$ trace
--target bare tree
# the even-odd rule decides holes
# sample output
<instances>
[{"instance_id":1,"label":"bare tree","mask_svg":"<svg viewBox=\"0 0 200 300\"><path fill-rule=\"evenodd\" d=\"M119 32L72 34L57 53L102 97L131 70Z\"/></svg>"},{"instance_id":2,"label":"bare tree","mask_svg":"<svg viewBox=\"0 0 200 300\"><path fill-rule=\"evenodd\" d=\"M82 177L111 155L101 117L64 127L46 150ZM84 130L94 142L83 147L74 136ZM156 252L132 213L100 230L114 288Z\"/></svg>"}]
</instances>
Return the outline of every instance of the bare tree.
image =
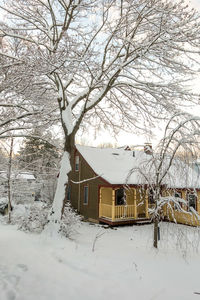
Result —
<instances>
[{"instance_id":1,"label":"bare tree","mask_svg":"<svg viewBox=\"0 0 200 300\"><path fill-rule=\"evenodd\" d=\"M9 157L8 172L7 176L8 182L8 221L10 224L11 218L11 180L12 168L12 164L13 148L13 137L11 137L10 148Z\"/></svg>"},{"instance_id":2,"label":"bare tree","mask_svg":"<svg viewBox=\"0 0 200 300\"><path fill-rule=\"evenodd\" d=\"M9 51L0 53L6 61L5 67L8 73L9 88L23 99L31 101L33 107L39 107L45 112L48 120L48 111L53 112L57 104L59 109L61 122L65 138L64 151L55 199L49 218L49 224L54 223L59 225L65 192L65 187L71 167L76 133L84 124L88 124L88 120L99 128L103 125L113 127L117 133L121 128L130 129L133 125L136 130L147 128L154 118L164 118L167 112L173 112L186 101L197 102L198 98L185 87L188 79L197 71L195 57L199 51L199 40L200 30L199 17L194 10L189 9L182 1L176 3L162 0L126 0L122 1L84 0L57 0L53 1L47 0L7 0L0 8L6 15L9 21L1 24L0 33L3 42L10 44ZM14 42L18 45L17 52L12 50Z\"/></svg>"},{"instance_id":3,"label":"bare tree","mask_svg":"<svg viewBox=\"0 0 200 300\"><path fill-rule=\"evenodd\" d=\"M0 158L2 158L0 161L1 176L3 177L3 181L5 181L5 182L1 182L1 186L3 184L3 188L1 188L1 193L3 196L5 192L4 183L6 187L6 199L5 201L8 206L8 221L10 224L11 220L12 200L12 177L13 157L13 150L14 140L12 135L5 145L1 145L1 148L3 148L3 152L2 149L0 155L4 156Z\"/></svg>"},{"instance_id":4,"label":"bare tree","mask_svg":"<svg viewBox=\"0 0 200 300\"><path fill-rule=\"evenodd\" d=\"M152 206L149 210L154 223L154 240L153 244L156 249L158 246L159 223L163 215L163 208L165 207L167 211L171 211L173 216L174 207L178 210L184 213L188 213L188 204L186 200L181 197L175 197L172 193L172 191L176 192L177 187L192 189L196 194L196 188L198 188L199 177L196 171L192 168L187 159L194 158L199 151L200 135L200 118L184 113L177 113L171 117L165 127L164 133L163 137L154 151L151 151L151 154L148 159L144 160L141 164L139 168L133 168L128 176L128 179L133 172L138 172L147 186L152 198ZM187 156L183 157L177 156L180 150L188 154ZM192 210L198 219L200 219L196 211ZM184 207L180 204L184 204ZM174 221L176 222L175 216ZM163 194L164 191L165 197Z\"/></svg>"},{"instance_id":5,"label":"bare tree","mask_svg":"<svg viewBox=\"0 0 200 300\"><path fill-rule=\"evenodd\" d=\"M40 104L34 99L29 97L28 93L24 91L27 90L30 78L24 79L26 76L26 70L22 75L22 69L19 67L24 63L17 59L24 50L25 44L16 39L1 39L0 48L1 58L0 65L1 63L0 74L0 139L9 139L10 134L15 137L33 136L35 139L40 137L36 135L34 137L31 133L33 128L42 128L43 132L47 127L51 127L58 120L57 113L55 115L55 110L53 107L52 102L48 104L41 101Z\"/></svg>"}]
</instances>

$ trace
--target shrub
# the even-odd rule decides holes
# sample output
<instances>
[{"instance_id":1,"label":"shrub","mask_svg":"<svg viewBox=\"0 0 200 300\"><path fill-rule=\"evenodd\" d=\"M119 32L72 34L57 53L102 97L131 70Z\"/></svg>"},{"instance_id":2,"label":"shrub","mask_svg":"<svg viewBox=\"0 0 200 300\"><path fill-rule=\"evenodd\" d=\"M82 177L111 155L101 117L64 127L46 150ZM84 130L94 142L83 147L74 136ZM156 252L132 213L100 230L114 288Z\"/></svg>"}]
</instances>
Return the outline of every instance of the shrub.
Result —
<instances>
[{"instance_id":1,"label":"shrub","mask_svg":"<svg viewBox=\"0 0 200 300\"><path fill-rule=\"evenodd\" d=\"M78 232L77 230L80 225L81 218L71 206L69 202L68 201L65 205L64 210L61 221L60 227L60 231L61 235L66 236L64 237L72 238L72 236Z\"/></svg>"}]
</instances>

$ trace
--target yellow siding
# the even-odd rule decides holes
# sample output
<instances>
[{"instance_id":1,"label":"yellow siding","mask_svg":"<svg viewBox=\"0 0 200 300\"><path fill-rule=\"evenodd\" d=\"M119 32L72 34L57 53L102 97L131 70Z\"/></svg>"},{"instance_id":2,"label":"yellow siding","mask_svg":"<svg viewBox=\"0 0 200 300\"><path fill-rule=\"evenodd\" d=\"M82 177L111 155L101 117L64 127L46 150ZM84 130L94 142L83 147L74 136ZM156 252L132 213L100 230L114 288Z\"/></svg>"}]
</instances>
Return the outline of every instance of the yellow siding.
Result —
<instances>
[{"instance_id":1,"label":"yellow siding","mask_svg":"<svg viewBox=\"0 0 200 300\"><path fill-rule=\"evenodd\" d=\"M164 209L164 214L168 219L168 220L173 222L176 220L177 223L186 224L184 225L200 226L200 222L194 214L190 212L183 212L177 211L173 209L173 211L165 206ZM197 194L197 213L200 214L200 191L198 191ZM165 196L169 195L173 195L174 191L172 190L170 191L166 191L162 194ZM183 199L186 200L187 195L187 191L185 190L181 190ZM183 205L183 209L186 210L187 210L187 206L185 205Z\"/></svg>"},{"instance_id":2,"label":"yellow siding","mask_svg":"<svg viewBox=\"0 0 200 300\"><path fill-rule=\"evenodd\" d=\"M147 215L146 209L146 205L145 201L146 201L145 195L145 191L144 189L140 190L142 189L129 188L131 189L126 190L126 196L127 194L126 202L127 200L127 205L134 205L134 194L136 189L136 198L137 210L137 214L143 214Z\"/></svg>"},{"instance_id":3,"label":"yellow siding","mask_svg":"<svg viewBox=\"0 0 200 300\"><path fill-rule=\"evenodd\" d=\"M191 213L176 211L174 209L173 213L170 211L169 210L167 218L168 217L170 221L174 222L175 219L177 223L186 224L184 225L200 226L200 222L195 215L190 212Z\"/></svg>"},{"instance_id":4,"label":"yellow siding","mask_svg":"<svg viewBox=\"0 0 200 300\"><path fill-rule=\"evenodd\" d=\"M134 191L131 187L130 189L126 190L126 199L127 205L133 205L134 203Z\"/></svg>"},{"instance_id":5,"label":"yellow siding","mask_svg":"<svg viewBox=\"0 0 200 300\"><path fill-rule=\"evenodd\" d=\"M112 218L112 206L107 204L100 204L100 217L103 217Z\"/></svg>"},{"instance_id":6,"label":"yellow siding","mask_svg":"<svg viewBox=\"0 0 200 300\"><path fill-rule=\"evenodd\" d=\"M200 216L200 191L198 191L197 194L197 211Z\"/></svg>"},{"instance_id":7,"label":"yellow siding","mask_svg":"<svg viewBox=\"0 0 200 300\"><path fill-rule=\"evenodd\" d=\"M145 214L145 190L139 190L137 189L136 197L137 201L137 211L138 215L143 214Z\"/></svg>"},{"instance_id":8,"label":"yellow siding","mask_svg":"<svg viewBox=\"0 0 200 300\"><path fill-rule=\"evenodd\" d=\"M106 187L101 187L101 200L102 204L105 204L112 205L112 188Z\"/></svg>"}]
</instances>

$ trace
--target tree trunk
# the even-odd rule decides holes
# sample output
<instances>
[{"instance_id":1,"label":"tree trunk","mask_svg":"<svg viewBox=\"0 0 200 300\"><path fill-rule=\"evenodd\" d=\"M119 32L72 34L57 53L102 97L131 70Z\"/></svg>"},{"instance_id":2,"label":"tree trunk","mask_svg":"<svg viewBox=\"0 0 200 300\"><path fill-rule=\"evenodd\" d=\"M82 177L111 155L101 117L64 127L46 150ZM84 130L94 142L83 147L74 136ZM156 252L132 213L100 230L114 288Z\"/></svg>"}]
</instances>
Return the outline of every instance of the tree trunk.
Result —
<instances>
[{"instance_id":1,"label":"tree trunk","mask_svg":"<svg viewBox=\"0 0 200 300\"><path fill-rule=\"evenodd\" d=\"M159 214L160 212L158 206L158 202L160 198L160 186L158 182L159 182L159 173L157 170L156 175L156 179L155 196L154 194L155 200L155 208L154 225L154 239L153 246L156 248L158 248L158 238L159 222Z\"/></svg>"},{"instance_id":2,"label":"tree trunk","mask_svg":"<svg viewBox=\"0 0 200 300\"><path fill-rule=\"evenodd\" d=\"M159 222L158 221L158 217L156 216L154 220L154 241L153 246L156 248L158 248L158 226Z\"/></svg>"},{"instance_id":3,"label":"tree trunk","mask_svg":"<svg viewBox=\"0 0 200 300\"><path fill-rule=\"evenodd\" d=\"M56 234L59 232L60 228L60 221L62 216L63 208L66 192L66 187L68 183L68 177L71 170L72 161L73 157L73 153L75 145L75 142L74 135L66 135L65 138L64 151L63 156L61 160L61 164L57 185L56 192L55 194L53 203L48 217L48 223L45 229L46 232L49 232L50 235Z\"/></svg>"},{"instance_id":4,"label":"tree trunk","mask_svg":"<svg viewBox=\"0 0 200 300\"><path fill-rule=\"evenodd\" d=\"M12 166L12 162L13 146L13 138L11 138L10 150L9 155L9 159L8 172L7 176L8 190L8 221L10 224L11 220L11 206L12 208L11 203L11 180Z\"/></svg>"}]
</instances>

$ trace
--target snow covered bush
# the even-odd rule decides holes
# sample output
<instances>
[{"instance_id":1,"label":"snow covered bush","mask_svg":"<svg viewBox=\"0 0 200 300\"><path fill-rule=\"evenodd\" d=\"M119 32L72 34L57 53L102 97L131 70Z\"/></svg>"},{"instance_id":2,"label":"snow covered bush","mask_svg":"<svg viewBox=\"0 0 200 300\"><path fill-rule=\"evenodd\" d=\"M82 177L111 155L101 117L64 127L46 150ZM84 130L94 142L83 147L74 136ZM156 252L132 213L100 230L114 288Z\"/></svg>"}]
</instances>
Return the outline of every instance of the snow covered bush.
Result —
<instances>
[{"instance_id":1,"label":"snow covered bush","mask_svg":"<svg viewBox=\"0 0 200 300\"><path fill-rule=\"evenodd\" d=\"M47 204L40 202L35 202L32 204L19 204L14 206L11 216L11 225L17 225L18 229L26 232L41 233L48 222L48 215L50 208ZM60 224L60 234L71 239L73 235L77 233L77 230L80 225L81 218L74 210L68 202L65 206L64 210ZM0 222L6 224L8 221L8 216L6 215L0 217Z\"/></svg>"},{"instance_id":2,"label":"snow covered bush","mask_svg":"<svg viewBox=\"0 0 200 300\"><path fill-rule=\"evenodd\" d=\"M77 233L77 230L80 225L81 218L75 211L71 206L69 202L65 204L64 212L63 213L60 226L60 234L64 236L70 238L75 234Z\"/></svg>"},{"instance_id":3,"label":"snow covered bush","mask_svg":"<svg viewBox=\"0 0 200 300\"><path fill-rule=\"evenodd\" d=\"M30 208L30 205L19 204L15 204L14 206L13 204L13 209L11 215L11 223L12 225L16 225L19 226L21 224L24 217L28 212ZM8 219L8 216L6 216L6 219Z\"/></svg>"},{"instance_id":4,"label":"snow covered bush","mask_svg":"<svg viewBox=\"0 0 200 300\"><path fill-rule=\"evenodd\" d=\"M18 225L20 224L23 217L26 213L27 208L23 205L22 204L16 205L12 204L11 220L10 224L13 225ZM0 214L0 222L4 224L5 224L9 223L8 219L8 215L7 213L5 214Z\"/></svg>"},{"instance_id":5,"label":"snow covered bush","mask_svg":"<svg viewBox=\"0 0 200 300\"><path fill-rule=\"evenodd\" d=\"M46 204L42 203L35 203L31 205L26 209L26 212L22 217L18 227L20 230L37 233L41 233L47 223L47 219L49 208Z\"/></svg>"},{"instance_id":6,"label":"snow covered bush","mask_svg":"<svg viewBox=\"0 0 200 300\"><path fill-rule=\"evenodd\" d=\"M14 205L13 210L11 216L11 224L13 225L17 225L18 229L21 230L28 232L40 233L43 229L47 222L47 219L49 208L46 204L39 202L35 202L32 204L25 204L27 205L22 204ZM8 217L6 214L3 219L4 223L8 222Z\"/></svg>"}]
</instances>

